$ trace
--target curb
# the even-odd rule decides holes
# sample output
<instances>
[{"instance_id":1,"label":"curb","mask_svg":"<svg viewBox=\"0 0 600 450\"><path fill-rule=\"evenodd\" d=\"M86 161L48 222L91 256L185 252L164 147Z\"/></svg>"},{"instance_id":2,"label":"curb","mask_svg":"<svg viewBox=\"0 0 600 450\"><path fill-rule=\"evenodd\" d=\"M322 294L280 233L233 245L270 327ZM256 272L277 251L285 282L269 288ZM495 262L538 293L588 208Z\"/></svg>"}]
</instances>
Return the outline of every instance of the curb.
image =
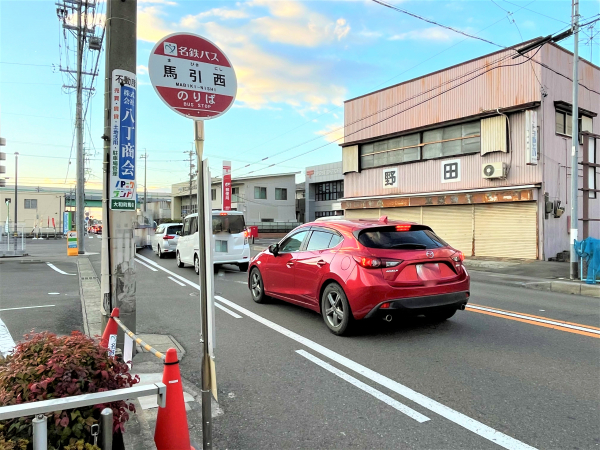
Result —
<instances>
[{"instance_id":1,"label":"curb","mask_svg":"<svg viewBox=\"0 0 600 450\"><path fill-rule=\"evenodd\" d=\"M88 258L83 257L77 259L78 276L79 282L83 321L84 330L85 334L91 337L102 335L101 310L100 300L101 294L100 282L91 263Z\"/></svg>"},{"instance_id":2,"label":"curb","mask_svg":"<svg viewBox=\"0 0 600 450\"><path fill-rule=\"evenodd\" d=\"M496 272L491 272L473 269L467 267L470 273L475 273L490 276L485 282L490 283L524 288L565 294L578 295L587 297L600 298L600 285L592 285L579 282L556 280L544 280L517 276L506 274L500 274ZM480 280L471 280L477 282Z\"/></svg>"}]
</instances>

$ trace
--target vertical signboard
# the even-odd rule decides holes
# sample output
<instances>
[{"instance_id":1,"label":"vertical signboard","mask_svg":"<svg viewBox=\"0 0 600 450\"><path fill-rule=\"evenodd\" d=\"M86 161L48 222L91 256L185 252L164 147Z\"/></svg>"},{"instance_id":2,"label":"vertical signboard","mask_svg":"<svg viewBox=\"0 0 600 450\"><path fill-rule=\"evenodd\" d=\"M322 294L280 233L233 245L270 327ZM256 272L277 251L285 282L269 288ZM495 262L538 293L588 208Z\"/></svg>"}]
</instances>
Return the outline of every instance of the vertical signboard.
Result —
<instances>
[{"instance_id":1,"label":"vertical signboard","mask_svg":"<svg viewBox=\"0 0 600 450\"><path fill-rule=\"evenodd\" d=\"M137 86L136 77L134 73L115 68L112 73L111 94L111 146L109 204L111 210L134 211L136 207L136 186L135 175L136 152L136 118Z\"/></svg>"},{"instance_id":2,"label":"vertical signboard","mask_svg":"<svg viewBox=\"0 0 600 450\"><path fill-rule=\"evenodd\" d=\"M538 139L537 116L537 111L528 110L525 111L526 115L526 128L525 132L526 146L526 165L538 165Z\"/></svg>"},{"instance_id":3,"label":"vertical signboard","mask_svg":"<svg viewBox=\"0 0 600 450\"><path fill-rule=\"evenodd\" d=\"M70 256L78 256L78 249L77 232L75 231L68 231L67 234L67 255Z\"/></svg>"},{"instance_id":4,"label":"vertical signboard","mask_svg":"<svg viewBox=\"0 0 600 450\"><path fill-rule=\"evenodd\" d=\"M222 206L222 210L227 211L231 210L231 161L223 161L223 176L222 187L223 197Z\"/></svg>"}]
</instances>

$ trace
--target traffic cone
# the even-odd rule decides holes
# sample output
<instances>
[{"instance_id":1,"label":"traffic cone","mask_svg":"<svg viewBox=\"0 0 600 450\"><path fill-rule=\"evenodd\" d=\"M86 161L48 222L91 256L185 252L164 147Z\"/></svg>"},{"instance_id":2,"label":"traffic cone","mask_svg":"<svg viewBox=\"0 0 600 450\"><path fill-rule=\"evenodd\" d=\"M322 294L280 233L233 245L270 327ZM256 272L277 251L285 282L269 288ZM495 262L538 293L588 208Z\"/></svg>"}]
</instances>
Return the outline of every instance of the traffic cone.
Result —
<instances>
[{"instance_id":1,"label":"traffic cone","mask_svg":"<svg viewBox=\"0 0 600 450\"><path fill-rule=\"evenodd\" d=\"M181 378L178 358L176 349L172 348L167 350L164 365L163 377L162 381L166 386L167 393L165 409L159 406L155 430L154 440L156 445L157 450L195 450L190 444L189 432Z\"/></svg>"},{"instance_id":2,"label":"traffic cone","mask_svg":"<svg viewBox=\"0 0 600 450\"><path fill-rule=\"evenodd\" d=\"M117 335L118 329L118 325L112 317L119 317L119 308L114 308L105 329L101 339L100 345L105 348L108 348L109 345L110 335Z\"/></svg>"}]
</instances>

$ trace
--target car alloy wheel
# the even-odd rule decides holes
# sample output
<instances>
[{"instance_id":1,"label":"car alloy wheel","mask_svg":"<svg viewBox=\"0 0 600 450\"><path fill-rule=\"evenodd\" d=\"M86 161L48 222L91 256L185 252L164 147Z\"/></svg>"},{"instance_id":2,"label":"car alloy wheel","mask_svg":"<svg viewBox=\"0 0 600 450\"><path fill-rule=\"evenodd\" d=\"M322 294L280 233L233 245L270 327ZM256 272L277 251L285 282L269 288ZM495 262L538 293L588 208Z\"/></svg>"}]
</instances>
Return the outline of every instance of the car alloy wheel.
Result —
<instances>
[{"instance_id":1,"label":"car alloy wheel","mask_svg":"<svg viewBox=\"0 0 600 450\"><path fill-rule=\"evenodd\" d=\"M253 300L257 303L264 303L266 300L266 296L264 292L264 286L261 274L257 268L253 268L250 274L250 283L249 283L252 296Z\"/></svg>"},{"instance_id":2,"label":"car alloy wheel","mask_svg":"<svg viewBox=\"0 0 600 450\"><path fill-rule=\"evenodd\" d=\"M164 255L163 254L161 251L161 249L159 245L158 246L158 254L157 252L159 259L162 259Z\"/></svg>"},{"instance_id":3,"label":"car alloy wheel","mask_svg":"<svg viewBox=\"0 0 600 450\"><path fill-rule=\"evenodd\" d=\"M177 267L181 268L185 266L184 265L181 261L180 254L178 250L176 253L176 261Z\"/></svg>"},{"instance_id":4,"label":"car alloy wheel","mask_svg":"<svg viewBox=\"0 0 600 450\"><path fill-rule=\"evenodd\" d=\"M200 271L199 263L199 259L197 255L195 255L194 262L194 267L195 273L199 275Z\"/></svg>"},{"instance_id":5,"label":"car alloy wheel","mask_svg":"<svg viewBox=\"0 0 600 450\"><path fill-rule=\"evenodd\" d=\"M337 292L333 291L328 293L325 314L328 321L331 327L335 328L339 328L343 322L344 316L344 310L340 295Z\"/></svg>"}]
</instances>

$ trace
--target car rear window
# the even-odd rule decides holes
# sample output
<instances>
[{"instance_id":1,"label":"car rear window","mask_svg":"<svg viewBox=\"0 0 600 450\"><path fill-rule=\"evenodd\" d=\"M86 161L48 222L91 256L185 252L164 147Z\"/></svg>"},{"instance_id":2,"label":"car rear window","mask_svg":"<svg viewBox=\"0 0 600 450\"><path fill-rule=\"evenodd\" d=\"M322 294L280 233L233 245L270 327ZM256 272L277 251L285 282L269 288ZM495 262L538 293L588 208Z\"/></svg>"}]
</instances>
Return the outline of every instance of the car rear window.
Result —
<instances>
[{"instance_id":1,"label":"car rear window","mask_svg":"<svg viewBox=\"0 0 600 450\"><path fill-rule=\"evenodd\" d=\"M240 214L234 215L212 215L212 221L213 233L226 232L232 234L236 234L240 233L244 230L245 226L244 216Z\"/></svg>"},{"instance_id":2,"label":"car rear window","mask_svg":"<svg viewBox=\"0 0 600 450\"><path fill-rule=\"evenodd\" d=\"M449 245L428 228L412 229L408 231L398 231L393 227L381 228L369 229L361 232L358 237L359 242L363 245L370 248L385 249L433 249Z\"/></svg>"},{"instance_id":3,"label":"car rear window","mask_svg":"<svg viewBox=\"0 0 600 450\"><path fill-rule=\"evenodd\" d=\"M182 225L178 225L174 226L169 226L167 230L167 233L171 234L175 234L177 232L181 232L182 230Z\"/></svg>"}]
</instances>

